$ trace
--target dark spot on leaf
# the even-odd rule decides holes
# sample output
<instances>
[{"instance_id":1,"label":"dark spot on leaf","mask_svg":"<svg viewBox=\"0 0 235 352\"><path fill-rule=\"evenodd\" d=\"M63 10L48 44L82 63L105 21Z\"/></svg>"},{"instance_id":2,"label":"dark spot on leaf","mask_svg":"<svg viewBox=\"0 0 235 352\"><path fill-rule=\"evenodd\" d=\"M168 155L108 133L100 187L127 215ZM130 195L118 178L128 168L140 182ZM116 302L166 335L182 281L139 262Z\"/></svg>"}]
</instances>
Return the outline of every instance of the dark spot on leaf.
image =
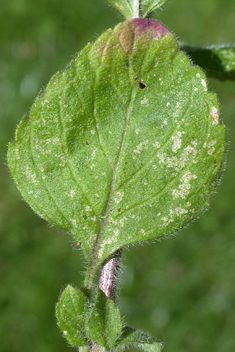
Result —
<instances>
[{"instance_id":1,"label":"dark spot on leaf","mask_svg":"<svg viewBox=\"0 0 235 352\"><path fill-rule=\"evenodd\" d=\"M90 142L88 141L86 141L86 145L90 145Z\"/></svg>"},{"instance_id":2,"label":"dark spot on leaf","mask_svg":"<svg viewBox=\"0 0 235 352\"><path fill-rule=\"evenodd\" d=\"M147 85L143 82L139 81L138 84L139 84L139 88L142 90L146 89L147 87Z\"/></svg>"},{"instance_id":3,"label":"dark spot on leaf","mask_svg":"<svg viewBox=\"0 0 235 352\"><path fill-rule=\"evenodd\" d=\"M85 215L83 215L84 220L88 219L87 218L87 216Z\"/></svg>"},{"instance_id":4,"label":"dark spot on leaf","mask_svg":"<svg viewBox=\"0 0 235 352\"><path fill-rule=\"evenodd\" d=\"M118 209L118 211L120 214L122 210L120 209Z\"/></svg>"},{"instance_id":5,"label":"dark spot on leaf","mask_svg":"<svg viewBox=\"0 0 235 352\"><path fill-rule=\"evenodd\" d=\"M126 166L128 163L129 162L125 162Z\"/></svg>"}]
</instances>

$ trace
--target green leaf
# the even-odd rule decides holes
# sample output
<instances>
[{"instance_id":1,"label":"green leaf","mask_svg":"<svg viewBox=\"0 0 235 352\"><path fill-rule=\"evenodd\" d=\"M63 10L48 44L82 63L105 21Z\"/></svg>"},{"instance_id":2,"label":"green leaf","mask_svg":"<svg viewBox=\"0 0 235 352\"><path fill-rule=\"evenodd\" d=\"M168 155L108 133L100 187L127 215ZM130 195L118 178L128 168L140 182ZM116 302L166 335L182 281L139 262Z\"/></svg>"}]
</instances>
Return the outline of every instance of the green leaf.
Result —
<instances>
[{"instance_id":1,"label":"green leaf","mask_svg":"<svg viewBox=\"0 0 235 352\"><path fill-rule=\"evenodd\" d=\"M30 116L23 119L16 132L15 143L9 143L8 164L15 182L23 197L40 216L47 219L54 225L71 232L76 240L80 242L88 261L93 261L92 267L97 268L109 256L123 246L171 234L185 226L208 208L211 195L217 186L220 170L224 168L224 156L226 148L226 128L219 120L219 105L216 95L208 92L206 77L200 68L192 65L188 57L180 51L172 34L161 24L152 20L141 18L121 23L113 30L106 31L93 46L89 44L63 73L57 73L50 81L45 91L38 96L30 111Z\"/></svg>"},{"instance_id":2,"label":"green leaf","mask_svg":"<svg viewBox=\"0 0 235 352\"><path fill-rule=\"evenodd\" d=\"M167 0L143 0L141 1L142 17L144 18L149 14L154 11L158 8L162 6Z\"/></svg>"},{"instance_id":3,"label":"green leaf","mask_svg":"<svg viewBox=\"0 0 235 352\"><path fill-rule=\"evenodd\" d=\"M94 342L100 346L107 348L111 348L114 344L117 339L121 336L122 332L122 322L119 309L115 307L115 305L113 301L106 297L104 293L100 290L98 290L97 298L95 303L93 306L91 314L87 322L86 331L88 337Z\"/></svg>"},{"instance_id":4,"label":"green leaf","mask_svg":"<svg viewBox=\"0 0 235 352\"><path fill-rule=\"evenodd\" d=\"M133 4L132 5L133 1L131 0L107 0L110 4L116 8L123 14L126 19L130 19L134 17Z\"/></svg>"},{"instance_id":5,"label":"green leaf","mask_svg":"<svg viewBox=\"0 0 235 352\"><path fill-rule=\"evenodd\" d=\"M164 344L157 339L148 334L141 331L130 328L126 326L123 330L122 336L120 338L117 342L115 346L115 351L120 352L118 351L123 351L123 348L133 346L133 345L145 351L146 352L161 352L164 346Z\"/></svg>"},{"instance_id":6,"label":"green leaf","mask_svg":"<svg viewBox=\"0 0 235 352\"><path fill-rule=\"evenodd\" d=\"M192 59L194 63L202 67L206 72L208 76L213 77L219 79L223 81L226 80L230 80L235 81L235 46L228 46L206 47L193 47L183 44L181 46L182 50L188 53Z\"/></svg>"},{"instance_id":7,"label":"green leaf","mask_svg":"<svg viewBox=\"0 0 235 352\"><path fill-rule=\"evenodd\" d=\"M141 17L145 18L147 15L154 11L165 3L168 0L107 0L110 4L118 9L125 17L127 19L137 18L140 17L140 11L141 13Z\"/></svg>"},{"instance_id":8,"label":"green leaf","mask_svg":"<svg viewBox=\"0 0 235 352\"><path fill-rule=\"evenodd\" d=\"M77 347L82 347L87 345L87 343L84 332L84 323L86 316L88 313L88 300L82 293L82 292L74 288L70 285L68 285L63 292L61 296L59 301L56 306L56 312L57 322L59 327L63 333L64 336L71 345Z\"/></svg>"}]
</instances>

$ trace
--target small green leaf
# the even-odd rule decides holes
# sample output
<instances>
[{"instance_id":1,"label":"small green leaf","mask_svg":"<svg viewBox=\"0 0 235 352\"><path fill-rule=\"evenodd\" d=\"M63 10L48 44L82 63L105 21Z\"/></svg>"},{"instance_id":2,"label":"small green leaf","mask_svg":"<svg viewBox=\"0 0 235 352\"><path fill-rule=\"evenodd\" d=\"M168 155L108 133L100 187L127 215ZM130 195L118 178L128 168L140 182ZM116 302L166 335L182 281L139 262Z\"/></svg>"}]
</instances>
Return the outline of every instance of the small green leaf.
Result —
<instances>
[{"instance_id":1,"label":"small green leaf","mask_svg":"<svg viewBox=\"0 0 235 352\"><path fill-rule=\"evenodd\" d=\"M126 326L123 330L122 336L120 338L117 342L115 346L115 351L120 352L118 351L123 351L123 348L127 347L134 346L138 347L146 352L161 352L164 346L164 344L158 340L159 339L153 337L147 333L127 327Z\"/></svg>"},{"instance_id":2,"label":"small green leaf","mask_svg":"<svg viewBox=\"0 0 235 352\"><path fill-rule=\"evenodd\" d=\"M130 19L134 17L134 14L132 4L133 1L131 0L107 0L111 5L115 7L123 14L126 19Z\"/></svg>"},{"instance_id":3,"label":"small green leaf","mask_svg":"<svg viewBox=\"0 0 235 352\"><path fill-rule=\"evenodd\" d=\"M100 290L98 290L97 298L95 303L93 306L92 311L86 326L86 332L88 337L94 342L100 346L107 348L111 348L114 344L117 339L121 336L122 332L122 322L119 309L115 307L115 305L113 301L106 297L104 293Z\"/></svg>"},{"instance_id":4,"label":"small green leaf","mask_svg":"<svg viewBox=\"0 0 235 352\"><path fill-rule=\"evenodd\" d=\"M85 318L88 313L88 299L83 295L81 291L74 288L70 285L68 285L63 292L61 296L59 301L56 306L56 312L57 322L59 327L62 331L64 336L71 345L77 347L83 347L87 345L87 343L84 332L84 324Z\"/></svg>"},{"instance_id":5,"label":"small green leaf","mask_svg":"<svg viewBox=\"0 0 235 352\"><path fill-rule=\"evenodd\" d=\"M150 19L137 18L120 24L113 30L108 30L92 45L87 46L63 73L57 73L50 81L45 91L38 96L31 109L30 116L23 119L16 132L15 143L9 143L8 164L17 186L25 199L39 216L47 219L54 225L71 232L76 240L81 243L89 264L95 271L105 259L124 246L141 241L145 241L174 233L199 216L209 205L210 198L217 185L220 172L224 167L224 156L226 148L226 128L219 120L219 105L216 95L208 92L207 80L203 71L198 67L193 65L187 56L179 50L173 35L161 24Z\"/></svg>"},{"instance_id":6,"label":"small green leaf","mask_svg":"<svg viewBox=\"0 0 235 352\"><path fill-rule=\"evenodd\" d=\"M192 59L194 63L202 67L206 72L208 76L216 78L222 80L230 80L235 81L235 47L233 46L204 47L193 47L183 44L181 45L181 49L188 53Z\"/></svg>"},{"instance_id":7,"label":"small green leaf","mask_svg":"<svg viewBox=\"0 0 235 352\"><path fill-rule=\"evenodd\" d=\"M147 15L154 11L165 3L168 0L107 0L110 4L117 8L125 17L127 19L129 19L141 17L145 18Z\"/></svg>"},{"instance_id":8,"label":"small green leaf","mask_svg":"<svg viewBox=\"0 0 235 352\"><path fill-rule=\"evenodd\" d=\"M149 14L154 11L158 8L162 6L167 0L142 0L141 2L142 16L144 18Z\"/></svg>"}]
</instances>

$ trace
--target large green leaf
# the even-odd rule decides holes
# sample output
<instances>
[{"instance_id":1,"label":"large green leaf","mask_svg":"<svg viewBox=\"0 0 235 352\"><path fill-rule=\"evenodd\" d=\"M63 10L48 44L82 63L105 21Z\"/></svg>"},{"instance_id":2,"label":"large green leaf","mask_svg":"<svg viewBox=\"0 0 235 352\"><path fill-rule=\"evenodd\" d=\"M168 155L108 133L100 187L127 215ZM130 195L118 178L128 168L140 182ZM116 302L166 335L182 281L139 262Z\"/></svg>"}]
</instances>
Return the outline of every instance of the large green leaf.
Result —
<instances>
[{"instance_id":1,"label":"large green leaf","mask_svg":"<svg viewBox=\"0 0 235 352\"><path fill-rule=\"evenodd\" d=\"M123 351L127 346L127 348L134 345L135 346L141 349L146 352L161 352L164 346L164 344L157 339L158 338L153 337L147 333L127 327L126 326L123 330L122 336L120 338L117 342L115 346L115 350L116 352Z\"/></svg>"},{"instance_id":2,"label":"large green leaf","mask_svg":"<svg viewBox=\"0 0 235 352\"><path fill-rule=\"evenodd\" d=\"M104 293L100 290L98 290L97 298L92 308L91 314L86 324L86 332L88 337L94 342L100 346L107 348L112 347L117 339L121 336L122 332L122 322L119 309L115 307L115 305L113 301L106 297Z\"/></svg>"},{"instance_id":3,"label":"large green leaf","mask_svg":"<svg viewBox=\"0 0 235 352\"><path fill-rule=\"evenodd\" d=\"M59 301L56 306L56 313L58 325L62 331L64 336L71 345L77 347L86 346L87 344L86 338L84 332L84 324L86 317L88 313L88 300L82 293L82 292L74 288L70 285L68 285L62 294Z\"/></svg>"},{"instance_id":4,"label":"large green leaf","mask_svg":"<svg viewBox=\"0 0 235 352\"><path fill-rule=\"evenodd\" d=\"M93 260L93 266L97 266L118 249L126 245L171 234L178 230L200 215L208 207L211 195L217 185L218 173L224 166L223 160L226 147L226 127L219 122L219 107L216 95L208 92L206 77L201 69L192 65L187 56L178 50L178 46L173 36L160 23L146 19L136 19L121 23L113 30L106 31L93 46L89 44L63 73L57 73L50 81L45 91L40 94L31 108L30 116L23 119L16 132L15 143L9 143L8 162L13 177L23 197L40 216L47 219L54 225L69 231L82 246L88 261Z\"/></svg>"}]
</instances>

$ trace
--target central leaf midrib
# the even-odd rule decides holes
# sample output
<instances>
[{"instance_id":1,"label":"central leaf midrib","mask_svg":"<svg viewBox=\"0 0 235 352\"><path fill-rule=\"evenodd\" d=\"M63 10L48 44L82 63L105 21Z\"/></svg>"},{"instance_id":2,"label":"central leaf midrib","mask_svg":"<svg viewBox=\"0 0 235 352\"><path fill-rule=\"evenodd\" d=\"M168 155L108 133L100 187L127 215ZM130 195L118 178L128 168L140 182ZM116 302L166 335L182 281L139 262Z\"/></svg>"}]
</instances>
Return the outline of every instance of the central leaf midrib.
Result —
<instances>
[{"instance_id":1,"label":"central leaf midrib","mask_svg":"<svg viewBox=\"0 0 235 352\"><path fill-rule=\"evenodd\" d=\"M116 166L113 171L112 181L110 187L110 191L104 214L100 223L100 228L97 237L93 252L94 256L94 261L96 261L99 250L99 244L102 240L102 237L105 231L109 216L112 206L114 196L116 185L117 175L120 163L122 156L125 143L130 121L131 110L137 89L135 86L132 91L130 102L127 111L127 116L126 121L125 128L123 132L123 135L119 152L116 164Z\"/></svg>"}]
</instances>

